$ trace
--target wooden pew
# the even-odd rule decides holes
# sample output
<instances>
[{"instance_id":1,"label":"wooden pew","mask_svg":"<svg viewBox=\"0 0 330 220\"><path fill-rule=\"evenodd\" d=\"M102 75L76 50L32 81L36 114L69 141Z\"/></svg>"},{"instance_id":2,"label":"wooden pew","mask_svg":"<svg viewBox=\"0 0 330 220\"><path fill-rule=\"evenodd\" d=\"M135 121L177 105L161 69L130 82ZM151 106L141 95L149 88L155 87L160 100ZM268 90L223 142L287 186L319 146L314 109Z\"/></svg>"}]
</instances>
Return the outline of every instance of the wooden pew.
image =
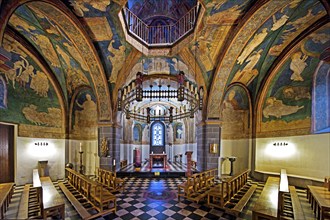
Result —
<instances>
[{"instance_id":1,"label":"wooden pew","mask_svg":"<svg viewBox=\"0 0 330 220\"><path fill-rule=\"evenodd\" d=\"M4 217L4 215L9 205L11 198L13 194L15 184L13 183L3 183L1 184L0 185L0 205L1 211L0 218L3 219Z\"/></svg>"},{"instance_id":2,"label":"wooden pew","mask_svg":"<svg viewBox=\"0 0 330 220\"><path fill-rule=\"evenodd\" d=\"M200 173L196 173L192 175L193 176L187 178L187 181L183 183L178 186L178 200L180 201L180 197L184 197L189 200L197 203L201 200L207 197L208 194L207 194L210 189L214 186L215 182L215 176L217 172L216 168L208 170L207 170Z\"/></svg>"},{"instance_id":3,"label":"wooden pew","mask_svg":"<svg viewBox=\"0 0 330 220\"><path fill-rule=\"evenodd\" d=\"M18 219L39 218L39 219L43 218L43 192L41 183L39 177L38 170L34 169L32 173L33 177L33 183L32 187L31 184L26 184L24 187L21 198L18 211L17 218Z\"/></svg>"},{"instance_id":4,"label":"wooden pew","mask_svg":"<svg viewBox=\"0 0 330 220\"><path fill-rule=\"evenodd\" d=\"M59 183L59 186L61 190L62 190L65 195L77 212L81 217L81 218L85 220L86 219L90 219L91 215L92 216L88 211L74 195L70 191L64 184L65 183Z\"/></svg>"},{"instance_id":5,"label":"wooden pew","mask_svg":"<svg viewBox=\"0 0 330 220\"><path fill-rule=\"evenodd\" d=\"M253 220L262 219L277 219L277 217L278 209L277 211L278 199L279 186L280 178L278 177L268 177L260 196L253 208L252 211L252 218Z\"/></svg>"},{"instance_id":6,"label":"wooden pew","mask_svg":"<svg viewBox=\"0 0 330 220\"><path fill-rule=\"evenodd\" d=\"M70 184L87 198L102 215L109 213L113 211L115 212L116 210L116 197L103 187L100 183L96 182L81 174L69 168L65 168L68 172L68 179ZM110 207L110 203L114 203L112 207Z\"/></svg>"},{"instance_id":7,"label":"wooden pew","mask_svg":"<svg viewBox=\"0 0 330 220\"><path fill-rule=\"evenodd\" d=\"M258 185L251 185L247 183L249 170L245 170L227 179L223 180L221 184L215 187L209 191L208 196L208 205L217 207L224 208L227 213L237 216L240 214L252 196Z\"/></svg>"},{"instance_id":8,"label":"wooden pew","mask_svg":"<svg viewBox=\"0 0 330 220\"><path fill-rule=\"evenodd\" d=\"M28 211L29 195L30 185L28 184L26 184L23 189L18 212L17 219L27 219L28 217Z\"/></svg>"},{"instance_id":9,"label":"wooden pew","mask_svg":"<svg viewBox=\"0 0 330 220\"><path fill-rule=\"evenodd\" d=\"M288 182L288 178L285 169L282 169L281 172L280 177L268 177L267 181L259 198L252 210L252 219L255 220L260 219L264 220L271 219L297 219L301 220L305 219L301 206L299 199L294 186L289 186Z\"/></svg>"},{"instance_id":10,"label":"wooden pew","mask_svg":"<svg viewBox=\"0 0 330 220\"><path fill-rule=\"evenodd\" d=\"M42 185L43 197L43 202L42 200L43 207L43 211L42 212L44 220L48 217L58 216L59 215L61 219L65 219L65 204L62 198L54 186L52 180L48 176L46 177L40 177L41 187Z\"/></svg>"},{"instance_id":11,"label":"wooden pew","mask_svg":"<svg viewBox=\"0 0 330 220\"><path fill-rule=\"evenodd\" d=\"M96 177L97 177L97 181L110 190L110 192L124 191L125 183L123 179L119 178L117 178L116 173L108 170L100 169L102 168L97 168Z\"/></svg>"},{"instance_id":12,"label":"wooden pew","mask_svg":"<svg viewBox=\"0 0 330 220\"><path fill-rule=\"evenodd\" d=\"M305 219L304 213L299 199L298 195L294 186L289 186L289 188L292 204L294 216L295 219Z\"/></svg>"}]
</instances>

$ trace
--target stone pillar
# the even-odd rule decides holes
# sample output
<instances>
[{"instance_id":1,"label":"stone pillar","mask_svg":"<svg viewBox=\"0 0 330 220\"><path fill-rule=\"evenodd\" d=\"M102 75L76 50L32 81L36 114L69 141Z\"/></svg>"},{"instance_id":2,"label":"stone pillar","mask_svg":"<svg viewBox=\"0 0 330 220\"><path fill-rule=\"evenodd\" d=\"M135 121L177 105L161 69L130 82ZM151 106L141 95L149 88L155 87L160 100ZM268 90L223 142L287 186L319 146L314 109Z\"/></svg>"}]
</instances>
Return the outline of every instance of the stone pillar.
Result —
<instances>
[{"instance_id":1,"label":"stone pillar","mask_svg":"<svg viewBox=\"0 0 330 220\"><path fill-rule=\"evenodd\" d=\"M220 123L217 119L216 121L212 120L214 121L207 121L203 123L200 123L197 128L197 167L199 171L202 171L218 167L218 158L220 155L220 149L217 150L217 153L211 153L210 150L210 144L218 144L219 148L221 147L220 142L221 132Z\"/></svg>"},{"instance_id":2,"label":"stone pillar","mask_svg":"<svg viewBox=\"0 0 330 220\"><path fill-rule=\"evenodd\" d=\"M116 170L116 171L120 168L119 163L120 165L120 134L121 136L120 129L122 129L118 126L112 125L107 126L99 127L98 132L98 137L99 145L98 143L99 148L103 137L107 139L108 145L108 156L106 157L100 157L100 168L106 169L109 170ZM99 151L99 156L101 155L100 152L100 148Z\"/></svg>"},{"instance_id":3,"label":"stone pillar","mask_svg":"<svg viewBox=\"0 0 330 220\"><path fill-rule=\"evenodd\" d=\"M186 177L190 177L192 175L191 164L191 159L193 151L187 151L185 154L187 158L187 166Z\"/></svg>"}]
</instances>

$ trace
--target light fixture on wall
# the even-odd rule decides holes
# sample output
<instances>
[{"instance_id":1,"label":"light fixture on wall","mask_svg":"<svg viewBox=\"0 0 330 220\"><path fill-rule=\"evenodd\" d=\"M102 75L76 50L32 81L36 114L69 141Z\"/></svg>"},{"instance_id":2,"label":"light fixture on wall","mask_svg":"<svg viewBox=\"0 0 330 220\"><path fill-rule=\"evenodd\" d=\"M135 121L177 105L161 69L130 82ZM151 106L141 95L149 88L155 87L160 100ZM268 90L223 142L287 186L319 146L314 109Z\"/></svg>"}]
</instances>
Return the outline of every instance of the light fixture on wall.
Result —
<instances>
[{"instance_id":1,"label":"light fixture on wall","mask_svg":"<svg viewBox=\"0 0 330 220\"><path fill-rule=\"evenodd\" d=\"M273 146L288 146L289 145L288 142L275 142L274 141Z\"/></svg>"},{"instance_id":2,"label":"light fixture on wall","mask_svg":"<svg viewBox=\"0 0 330 220\"><path fill-rule=\"evenodd\" d=\"M117 107L118 111L123 111L128 119L132 118L138 121L149 123L152 121L157 121L172 122L175 120L186 118L193 118L196 112L203 109L203 99L204 91L202 86L198 88L198 86L185 78L183 71L180 71L176 79L178 85L178 89L171 89L171 81L170 77L164 80L159 79L158 86L154 86L152 77L145 75L140 72L136 73L136 79L132 80L128 85L118 90L118 102ZM175 109L171 106L167 109L163 111L159 110L158 112L154 111L152 115L152 110L149 106L143 109L132 107L132 103L135 101L140 102L144 100L164 101L164 100L168 101L171 99L175 99L182 103L180 107ZM143 88L143 82L149 79L150 84L148 89ZM182 102L187 101L187 106ZM161 84L165 82L165 86Z\"/></svg>"},{"instance_id":3,"label":"light fixture on wall","mask_svg":"<svg viewBox=\"0 0 330 220\"><path fill-rule=\"evenodd\" d=\"M48 146L48 142L35 142L34 144L37 146Z\"/></svg>"}]
</instances>

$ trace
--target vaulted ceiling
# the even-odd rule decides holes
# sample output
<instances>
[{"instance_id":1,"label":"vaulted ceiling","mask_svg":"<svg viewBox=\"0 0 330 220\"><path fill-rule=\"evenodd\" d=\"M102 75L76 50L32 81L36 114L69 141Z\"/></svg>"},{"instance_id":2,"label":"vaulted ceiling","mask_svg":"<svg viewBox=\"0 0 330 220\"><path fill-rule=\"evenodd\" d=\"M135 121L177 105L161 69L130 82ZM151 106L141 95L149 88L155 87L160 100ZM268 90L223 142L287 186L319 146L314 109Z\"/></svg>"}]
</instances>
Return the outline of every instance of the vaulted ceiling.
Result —
<instances>
[{"instance_id":1,"label":"vaulted ceiling","mask_svg":"<svg viewBox=\"0 0 330 220\"><path fill-rule=\"evenodd\" d=\"M322 51L329 47L329 3L325 0L204 0L200 1L203 7L201 13L202 17L196 26L193 36L180 42L181 46L174 50L170 56L160 50L157 55L145 55L128 43L125 38L124 31L120 23L118 14L122 7L126 5L127 0L72 0L52 1L2 0L0 15L1 20L0 35L2 49L0 53L5 58L7 52L13 52L22 57L22 53L13 41L18 41L17 45L24 45L36 56L31 60L38 60L49 76L56 91L63 98L67 111L78 89L87 88L94 92L97 101L99 121L112 121L117 97L117 90L135 75L137 68L143 68L150 74L157 74L155 66L157 62L162 63L162 74L176 75L179 69L185 71L191 80L204 87L208 98L204 113L206 118L219 118L220 106L227 86L233 83L240 83L249 88L253 102L257 99L271 72L278 68L278 64L287 58L286 54L294 48L296 44L312 39L313 41L300 47L309 57L319 57ZM128 0L128 6L143 9L136 11L147 19L152 19L151 13L162 16L157 9L162 7L170 9L189 5L192 1L185 1L186 5L179 1ZM3 58L0 67L2 71L10 69L13 65ZM13 62L19 59L11 57Z\"/></svg>"}]
</instances>

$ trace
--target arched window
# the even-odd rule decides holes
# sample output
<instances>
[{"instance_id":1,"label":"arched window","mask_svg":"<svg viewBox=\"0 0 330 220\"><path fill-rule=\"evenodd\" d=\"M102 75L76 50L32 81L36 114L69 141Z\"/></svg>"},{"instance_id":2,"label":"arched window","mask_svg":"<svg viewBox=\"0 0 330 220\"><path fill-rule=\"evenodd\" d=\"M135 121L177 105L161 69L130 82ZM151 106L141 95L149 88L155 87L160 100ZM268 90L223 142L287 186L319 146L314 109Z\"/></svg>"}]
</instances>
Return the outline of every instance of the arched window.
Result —
<instances>
[{"instance_id":1,"label":"arched window","mask_svg":"<svg viewBox=\"0 0 330 220\"><path fill-rule=\"evenodd\" d=\"M141 142L142 138L142 128L140 124L135 124L133 128L133 141L137 142Z\"/></svg>"},{"instance_id":2,"label":"arched window","mask_svg":"<svg viewBox=\"0 0 330 220\"><path fill-rule=\"evenodd\" d=\"M165 127L163 123L159 122L154 122L151 126L151 146L165 146Z\"/></svg>"}]
</instances>

